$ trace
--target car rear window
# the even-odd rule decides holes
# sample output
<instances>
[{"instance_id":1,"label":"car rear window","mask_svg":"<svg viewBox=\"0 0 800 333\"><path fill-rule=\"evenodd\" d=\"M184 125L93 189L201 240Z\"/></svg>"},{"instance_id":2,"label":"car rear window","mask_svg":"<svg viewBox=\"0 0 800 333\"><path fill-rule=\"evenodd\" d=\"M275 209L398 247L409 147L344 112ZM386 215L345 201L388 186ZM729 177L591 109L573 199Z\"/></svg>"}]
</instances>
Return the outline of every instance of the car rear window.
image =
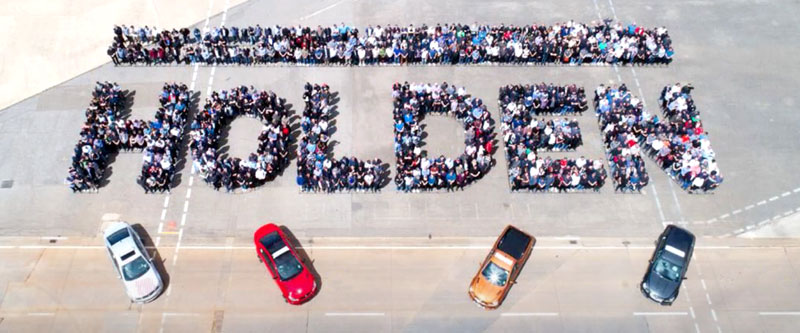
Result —
<instances>
[{"instance_id":1,"label":"car rear window","mask_svg":"<svg viewBox=\"0 0 800 333\"><path fill-rule=\"evenodd\" d=\"M121 256L120 261L124 262L126 260L131 257L135 255L135 252L133 251L131 251Z\"/></svg>"},{"instance_id":2,"label":"car rear window","mask_svg":"<svg viewBox=\"0 0 800 333\"><path fill-rule=\"evenodd\" d=\"M260 243L266 248L268 252L272 255L286 246L280 236L276 231L271 233L264 236L260 239Z\"/></svg>"},{"instance_id":3,"label":"car rear window","mask_svg":"<svg viewBox=\"0 0 800 333\"><path fill-rule=\"evenodd\" d=\"M110 235L107 239L110 244L110 245L114 245L116 243L128 237L129 237L129 233L126 227L122 229L117 231Z\"/></svg>"},{"instance_id":4,"label":"car rear window","mask_svg":"<svg viewBox=\"0 0 800 333\"><path fill-rule=\"evenodd\" d=\"M505 234L502 237L498 245L499 250L510 255L518 260L521 259L524 254L527 247L531 240L531 238L518 230L514 228L509 228Z\"/></svg>"}]
</instances>

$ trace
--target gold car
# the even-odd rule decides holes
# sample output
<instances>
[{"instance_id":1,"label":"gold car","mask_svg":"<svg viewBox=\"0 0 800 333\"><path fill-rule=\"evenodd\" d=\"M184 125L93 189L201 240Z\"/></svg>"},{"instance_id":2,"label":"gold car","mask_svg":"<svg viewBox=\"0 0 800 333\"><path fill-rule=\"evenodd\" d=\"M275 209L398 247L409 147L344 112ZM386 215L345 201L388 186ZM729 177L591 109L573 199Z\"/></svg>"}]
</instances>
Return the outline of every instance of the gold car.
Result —
<instances>
[{"instance_id":1,"label":"gold car","mask_svg":"<svg viewBox=\"0 0 800 333\"><path fill-rule=\"evenodd\" d=\"M511 285L515 283L520 270L527 260L530 254L535 241L534 237L509 224L497 240L472 281L469 288L469 297L483 308L492 309L499 307L509 291Z\"/></svg>"}]
</instances>

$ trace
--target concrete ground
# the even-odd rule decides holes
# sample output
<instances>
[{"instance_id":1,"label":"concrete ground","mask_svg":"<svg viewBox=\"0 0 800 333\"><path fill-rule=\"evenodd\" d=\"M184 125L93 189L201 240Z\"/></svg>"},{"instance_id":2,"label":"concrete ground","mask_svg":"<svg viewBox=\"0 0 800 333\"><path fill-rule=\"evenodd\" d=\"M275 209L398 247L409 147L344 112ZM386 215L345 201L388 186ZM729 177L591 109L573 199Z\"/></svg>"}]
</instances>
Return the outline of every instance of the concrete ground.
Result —
<instances>
[{"instance_id":1,"label":"concrete ground","mask_svg":"<svg viewBox=\"0 0 800 333\"><path fill-rule=\"evenodd\" d=\"M791 331L798 323L797 253L800 177L795 168L800 119L795 95L800 85L795 65L800 36L793 33L800 6L793 1L657 2L591 0L548 2L493 2L462 0L442 3L338 0L292 3L251 0L225 10L216 2L192 7L197 13L224 11L209 18L209 25L288 24L356 24L474 22L529 24L573 20L585 22L607 17L648 26L668 26L677 54L670 67L371 67L367 68L295 67L114 67L108 63L0 111L0 268L0 331L50 331L55 327L78 331L223 329L227 331L300 330L426 331L500 331L534 327L547 331ZM442 82L466 86L470 93L485 100L496 120L497 87L510 83L547 82L580 84L589 91L600 84L625 82L654 112L659 89L673 82L689 82L726 181L713 195L692 195L683 191L650 161L646 161L652 181L641 194L616 194L609 182L599 193L549 194L510 193L503 153L495 154L499 164L483 179L462 192L404 194L389 186L377 194L300 194L293 164L276 180L250 193L227 194L213 191L184 164L171 195L145 195L135 181L141 167L141 154L118 154L109 171L108 183L96 194L73 194L63 183L95 81L114 81L133 93L132 118L151 119L162 83L176 81L192 85L202 101L212 91L244 84L273 90L299 109L304 82L327 82L339 95L334 154L383 159L393 167L390 87L395 81ZM129 307L105 259L97 235L105 221L120 220L141 224L166 262L165 271L173 281L171 294L145 307ZM256 228L270 220L286 226L306 245L324 284L321 294L303 307L286 307L249 250L247 240ZM466 298L466 285L492 239L509 222L559 246L539 248L501 312L477 311ZM647 303L636 290L652 240L670 222L689 228L706 247L698 250L678 304L666 309ZM426 119L426 148L431 155L455 155L462 150L458 121L433 115ZM550 154L556 156L603 158L603 150L596 118L591 111L576 117L584 134L584 144L575 152ZM227 135L231 155L243 156L254 149L259 126L252 118L236 119ZM433 242L456 239L479 240L479 248L417 250L369 247L384 244L407 243L430 238ZM112 24L144 24L154 17L105 22L98 35L106 42ZM582 249L563 248L574 240ZM192 21L205 26L205 16ZM312 247L327 241L329 248Z\"/></svg>"}]
</instances>

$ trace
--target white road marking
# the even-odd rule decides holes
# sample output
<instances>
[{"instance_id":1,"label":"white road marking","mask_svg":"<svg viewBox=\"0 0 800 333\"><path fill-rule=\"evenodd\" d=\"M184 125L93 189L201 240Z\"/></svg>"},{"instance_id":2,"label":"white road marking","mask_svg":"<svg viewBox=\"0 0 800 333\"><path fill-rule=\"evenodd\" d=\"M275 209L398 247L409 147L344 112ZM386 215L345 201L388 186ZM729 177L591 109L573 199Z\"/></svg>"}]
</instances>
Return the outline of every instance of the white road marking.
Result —
<instances>
[{"instance_id":1,"label":"white road marking","mask_svg":"<svg viewBox=\"0 0 800 333\"><path fill-rule=\"evenodd\" d=\"M800 316L800 311L780 311L776 312L759 312L759 315L764 316Z\"/></svg>"},{"instance_id":2,"label":"white road marking","mask_svg":"<svg viewBox=\"0 0 800 333\"><path fill-rule=\"evenodd\" d=\"M57 236L43 236L39 238L43 240L67 240L68 238L69 237Z\"/></svg>"},{"instance_id":3,"label":"white road marking","mask_svg":"<svg viewBox=\"0 0 800 333\"><path fill-rule=\"evenodd\" d=\"M31 312L26 314L26 315L31 316L53 316L56 314L52 312Z\"/></svg>"},{"instance_id":4,"label":"white road marking","mask_svg":"<svg viewBox=\"0 0 800 333\"><path fill-rule=\"evenodd\" d=\"M188 188L186 195L186 199L189 199L191 197L191 193L192 189L190 188Z\"/></svg>"},{"instance_id":5,"label":"white road marking","mask_svg":"<svg viewBox=\"0 0 800 333\"><path fill-rule=\"evenodd\" d=\"M189 186L192 186L193 184L193 177L194 179L193 175L191 178L190 176L189 182ZM191 170L194 171L194 168Z\"/></svg>"},{"instance_id":6,"label":"white road marking","mask_svg":"<svg viewBox=\"0 0 800 333\"><path fill-rule=\"evenodd\" d=\"M782 215L787 216L791 215L795 212L792 210L791 210L784 212L784 214Z\"/></svg>"},{"instance_id":7,"label":"white road marking","mask_svg":"<svg viewBox=\"0 0 800 333\"><path fill-rule=\"evenodd\" d=\"M167 210L165 207L163 210L162 208L161 218L160 218L162 221L165 220L166 215L167 211Z\"/></svg>"},{"instance_id":8,"label":"white road marking","mask_svg":"<svg viewBox=\"0 0 800 333\"><path fill-rule=\"evenodd\" d=\"M324 314L326 315L324 316L384 316L385 314L386 313L380 312L328 312Z\"/></svg>"},{"instance_id":9,"label":"white road marking","mask_svg":"<svg viewBox=\"0 0 800 333\"><path fill-rule=\"evenodd\" d=\"M635 316L684 316L689 314L686 312L633 312L634 317Z\"/></svg>"},{"instance_id":10,"label":"white road marking","mask_svg":"<svg viewBox=\"0 0 800 333\"><path fill-rule=\"evenodd\" d=\"M710 305L712 305L712 302L708 293L706 293L706 296L705 294L707 301L707 303Z\"/></svg>"},{"instance_id":11,"label":"white road marking","mask_svg":"<svg viewBox=\"0 0 800 333\"><path fill-rule=\"evenodd\" d=\"M766 204L766 200L763 200L759 202L756 204L758 206Z\"/></svg>"},{"instance_id":12,"label":"white road marking","mask_svg":"<svg viewBox=\"0 0 800 333\"><path fill-rule=\"evenodd\" d=\"M188 211L189 201L185 201L183 211L185 214Z\"/></svg>"},{"instance_id":13,"label":"white road marking","mask_svg":"<svg viewBox=\"0 0 800 333\"><path fill-rule=\"evenodd\" d=\"M793 193L797 193L800 192L800 187L798 188L797 188L792 191Z\"/></svg>"},{"instance_id":14,"label":"white road marking","mask_svg":"<svg viewBox=\"0 0 800 333\"><path fill-rule=\"evenodd\" d=\"M751 204L751 205L746 206L744 209L745 210L749 210L755 207L755 206Z\"/></svg>"},{"instance_id":15,"label":"white road marking","mask_svg":"<svg viewBox=\"0 0 800 333\"><path fill-rule=\"evenodd\" d=\"M655 186L651 186L651 187L653 191L653 195L659 214L660 220L661 220L663 224L665 220L665 216L659 199L658 196Z\"/></svg>"},{"instance_id":16,"label":"white road marking","mask_svg":"<svg viewBox=\"0 0 800 333\"><path fill-rule=\"evenodd\" d=\"M717 322L718 322L718 319L716 313L714 309L711 309L711 313L714 321Z\"/></svg>"},{"instance_id":17,"label":"white road marking","mask_svg":"<svg viewBox=\"0 0 800 333\"><path fill-rule=\"evenodd\" d=\"M789 191L782 193L781 195L782 197L786 197L792 194L790 193L792 192L787 192Z\"/></svg>"},{"instance_id":18,"label":"white road marking","mask_svg":"<svg viewBox=\"0 0 800 333\"><path fill-rule=\"evenodd\" d=\"M200 314L198 313L179 312L178 312L165 312L161 315L166 316L200 316Z\"/></svg>"},{"instance_id":19,"label":"white road marking","mask_svg":"<svg viewBox=\"0 0 800 333\"><path fill-rule=\"evenodd\" d=\"M170 196L169 195L165 197L163 205L163 208L167 208L169 203L169 200Z\"/></svg>"},{"instance_id":20,"label":"white road marking","mask_svg":"<svg viewBox=\"0 0 800 333\"><path fill-rule=\"evenodd\" d=\"M713 218L709 220L708 219L707 223L712 224L716 222L717 220L717 218Z\"/></svg>"},{"instance_id":21,"label":"white road marking","mask_svg":"<svg viewBox=\"0 0 800 333\"><path fill-rule=\"evenodd\" d=\"M707 287L704 279L701 279L702 288L705 290L707 290Z\"/></svg>"},{"instance_id":22,"label":"white road marking","mask_svg":"<svg viewBox=\"0 0 800 333\"><path fill-rule=\"evenodd\" d=\"M696 333L700 333L700 331L699 326L697 322L694 323L694 324L696 332Z\"/></svg>"},{"instance_id":23,"label":"white road marking","mask_svg":"<svg viewBox=\"0 0 800 333\"><path fill-rule=\"evenodd\" d=\"M501 317L509 317L530 316L557 316L560 314L556 312L522 312L514 313L510 312L508 313L501 313Z\"/></svg>"},{"instance_id":24,"label":"white road marking","mask_svg":"<svg viewBox=\"0 0 800 333\"><path fill-rule=\"evenodd\" d=\"M734 210L732 213L732 215L735 215L740 213L743 211L740 209L736 209L738 210Z\"/></svg>"},{"instance_id":25,"label":"white road marking","mask_svg":"<svg viewBox=\"0 0 800 333\"><path fill-rule=\"evenodd\" d=\"M770 202L773 201L778 200L779 198L778 196L774 196L768 199Z\"/></svg>"},{"instance_id":26,"label":"white road marking","mask_svg":"<svg viewBox=\"0 0 800 333\"><path fill-rule=\"evenodd\" d=\"M181 220L181 224L179 225L184 226L186 222L186 214L184 214L186 213L182 214Z\"/></svg>"},{"instance_id":27,"label":"white road marking","mask_svg":"<svg viewBox=\"0 0 800 333\"><path fill-rule=\"evenodd\" d=\"M696 317L695 311L694 311L693 307L690 306L689 308L690 312L692 318L695 319Z\"/></svg>"},{"instance_id":28,"label":"white road marking","mask_svg":"<svg viewBox=\"0 0 800 333\"><path fill-rule=\"evenodd\" d=\"M725 219L729 217L731 215L729 214L724 214L719 217L721 219Z\"/></svg>"},{"instance_id":29,"label":"white road marking","mask_svg":"<svg viewBox=\"0 0 800 333\"><path fill-rule=\"evenodd\" d=\"M337 6L347 1L348 0L342 0L328 6L314 12L308 15L301 17L300 16L300 21L303 21L320 14Z\"/></svg>"}]
</instances>

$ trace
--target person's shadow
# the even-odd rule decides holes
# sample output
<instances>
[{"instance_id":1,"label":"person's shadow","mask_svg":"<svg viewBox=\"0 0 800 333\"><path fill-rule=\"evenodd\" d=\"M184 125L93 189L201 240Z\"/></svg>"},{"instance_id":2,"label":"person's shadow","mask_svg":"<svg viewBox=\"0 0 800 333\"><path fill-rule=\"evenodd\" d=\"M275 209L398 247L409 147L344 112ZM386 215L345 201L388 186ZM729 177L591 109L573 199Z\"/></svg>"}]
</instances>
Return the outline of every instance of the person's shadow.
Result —
<instances>
[{"instance_id":1,"label":"person's shadow","mask_svg":"<svg viewBox=\"0 0 800 333\"><path fill-rule=\"evenodd\" d=\"M310 258L305 250L297 239L289 229L285 226L281 225L280 228L288 240L294 248L297 254L303 262L308 269L316 283L317 287L315 293L308 298L304 303L307 302L318 295L322 289L324 285L322 281L321 277L314 267L313 263L313 259Z\"/></svg>"},{"instance_id":2,"label":"person's shadow","mask_svg":"<svg viewBox=\"0 0 800 333\"><path fill-rule=\"evenodd\" d=\"M131 225L134 230L140 237L145 248L148 252L156 269L161 277L163 285L162 293L168 289L170 281L170 276L166 270L164 263L165 259L162 258L152 239L146 229L140 224L136 223Z\"/></svg>"}]
</instances>

